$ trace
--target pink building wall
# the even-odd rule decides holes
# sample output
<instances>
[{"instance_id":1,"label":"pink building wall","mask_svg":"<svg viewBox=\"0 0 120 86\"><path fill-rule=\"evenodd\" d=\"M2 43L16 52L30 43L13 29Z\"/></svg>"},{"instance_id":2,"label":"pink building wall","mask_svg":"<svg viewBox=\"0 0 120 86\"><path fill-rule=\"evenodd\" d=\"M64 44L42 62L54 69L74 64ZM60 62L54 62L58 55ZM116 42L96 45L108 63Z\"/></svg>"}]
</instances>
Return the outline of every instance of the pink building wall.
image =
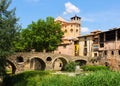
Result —
<instances>
[{"instance_id":1,"label":"pink building wall","mask_svg":"<svg viewBox=\"0 0 120 86\"><path fill-rule=\"evenodd\" d=\"M75 52L74 47L74 42L71 43L71 44L59 46L57 50L54 51L54 53L63 54L72 56L76 55L75 54L74 50Z\"/></svg>"}]
</instances>

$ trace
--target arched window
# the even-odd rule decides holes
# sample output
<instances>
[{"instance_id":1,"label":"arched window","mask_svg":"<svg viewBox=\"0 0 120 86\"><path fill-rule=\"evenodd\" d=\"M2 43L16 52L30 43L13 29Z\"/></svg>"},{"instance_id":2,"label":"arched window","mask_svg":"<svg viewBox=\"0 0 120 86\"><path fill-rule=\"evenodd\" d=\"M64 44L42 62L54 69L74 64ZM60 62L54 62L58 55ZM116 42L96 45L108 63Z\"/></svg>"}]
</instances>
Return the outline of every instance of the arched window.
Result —
<instances>
[{"instance_id":1,"label":"arched window","mask_svg":"<svg viewBox=\"0 0 120 86\"><path fill-rule=\"evenodd\" d=\"M73 32L73 29L69 30L72 32Z\"/></svg>"},{"instance_id":2,"label":"arched window","mask_svg":"<svg viewBox=\"0 0 120 86\"><path fill-rule=\"evenodd\" d=\"M76 32L78 32L78 29L76 29Z\"/></svg>"}]
</instances>

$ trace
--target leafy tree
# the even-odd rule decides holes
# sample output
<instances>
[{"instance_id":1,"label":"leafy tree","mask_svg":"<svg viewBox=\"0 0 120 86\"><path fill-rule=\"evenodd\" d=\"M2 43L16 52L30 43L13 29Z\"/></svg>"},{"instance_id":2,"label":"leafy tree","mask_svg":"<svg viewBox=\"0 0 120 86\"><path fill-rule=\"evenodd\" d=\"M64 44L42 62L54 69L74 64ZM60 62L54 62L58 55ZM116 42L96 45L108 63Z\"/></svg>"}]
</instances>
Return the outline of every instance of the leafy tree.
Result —
<instances>
[{"instance_id":1,"label":"leafy tree","mask_svg":"<svg viewBox=\"0 0 120 86\"><path fill-rule=\"evenodd\" d=\"M11 10L8 10L9 5L11 4L11 0L0 0L0 75L1 75L5 74L6 58L6 57L12 53L14 49L13 46L13 42L17 37L17 33L19 30L19 25L17 24L18 18L16 18L15 13L15 8Z\"/></svg>"},{"instance_id":2,"label":"leafy tree","mask_svg":"<svg viewBox=\"0 0 120 86\"><path fill-rule=\"evenodd\" d=\"M32 24L28 25L28 27L27 28L22 30L20 35L20 39L23 40L18 43L14 43L16 44L16 49L19 51L28 51L32 49L35 49L37 51L41 51L45 50L47 51L51 51L55 50L60 43L61 43L61 39L63 35L63 32L62 32L60 23L55 22L54 20L55 19L51 17L47 17L46 20L39 19L37 22L32 22Z\"/></svg>"}]
</instances>

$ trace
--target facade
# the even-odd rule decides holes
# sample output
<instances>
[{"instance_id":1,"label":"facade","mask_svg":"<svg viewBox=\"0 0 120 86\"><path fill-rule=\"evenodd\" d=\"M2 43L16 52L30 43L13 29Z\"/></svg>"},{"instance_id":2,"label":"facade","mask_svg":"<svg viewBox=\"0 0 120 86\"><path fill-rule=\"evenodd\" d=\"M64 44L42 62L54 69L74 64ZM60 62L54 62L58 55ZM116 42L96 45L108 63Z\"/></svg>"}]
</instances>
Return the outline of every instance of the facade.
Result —
<instances>
[{"instance_id":1,"label":"facade","mask_svg":"<svg viewBox=\"0 0 120 86\"><path fill-rule=\"evenodd\" d=\"M70 22L68 22L61 17L60 16L55 19L55 22L60 22L62 28L61 28L64 33L64 36L63 36L61 45L57 48L58 49L53 52L56 53L63 54L73 56L91 57L107 57L105 58L114 57L120 57L120 28L114 29L108 31L102 32L98 30L94 31L87 35L82 36L80 35L81 31L81 18L77 16L72 17L70 20Z\"/></svg>"},{"instance_id":2,"label":"facade","mask_svg":"<svg viewBox=\"0 0 120 86\"><path fill-rule=\"evenodd\" d=\"M100 46L99 51L99 53L100 57L111 58L119 58L120 56L120 28L115 28L117 29L111 29L111 30L100 33L99 38L100 45L98 46Z\"/></svg>"},{"instance_id":3,"label":"facade","mask_svg":"<svg viewBox=\"0 0 120 86\"><path fill-rule=\"evenodd\" d=\"M61 28L64 33L64 37L63 35L61 46L60 44L59 47L53 52L55 53L66 54L67 55L74 56L78 53L78 49L77 46L79 45L75 44L78 42L75 42L79 39L76 37L80 36L81 29L80 25L81 27L80 20L81 22L81 18L75 15L75 16L70 19L70 22L67 22L66 20L59 16L55 19L55 22L60 22L61 23L61 27L63 28Z\"/></svg>"},{"instance_id":4,"label":"facade","mask_svg":"<svg viewBox=\"0 0 120 86\"><path fill-rule=\"evenodd\" d=\"M98 41L99 37L99 33L101 33L101 31L97 31L99 30L92 32L88 35L86 35L78 37L79 39L79 56L86 57L98 57L99 53L98 55L99 46L99 42Z\"/></svg>"}]
</instances>

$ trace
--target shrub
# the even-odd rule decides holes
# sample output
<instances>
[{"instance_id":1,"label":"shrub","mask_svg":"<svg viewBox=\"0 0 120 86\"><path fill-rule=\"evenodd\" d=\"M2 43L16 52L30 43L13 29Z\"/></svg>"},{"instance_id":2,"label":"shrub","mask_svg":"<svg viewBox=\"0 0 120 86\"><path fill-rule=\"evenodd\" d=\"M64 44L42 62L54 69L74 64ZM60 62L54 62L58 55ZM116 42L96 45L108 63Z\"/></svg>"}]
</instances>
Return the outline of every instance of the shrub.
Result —
<instances>
[{"instance_id":1,"label":"shrub","mask_svg":"<svg viewBox=\"0 0 120 86\"><path fill-rule=\"evenodd\" d=\"M70 62L66 65L65 66L64 70L70 72L76 71L75 70L77 64L74 62Z\"/></svg>"},{"instance_id":2,"label":"shrub","mask_svg":"<svg viewBox=\"0 0 120 86\"><path fill-rule=\"evenodd\" d=\"M109 68L105 66L99 66L101 65L97 66L85 65L80 67L82 68L80 69L83 69L85 71L93 71L104 70L108 70Z\"/></svg>"}]
</instances>

